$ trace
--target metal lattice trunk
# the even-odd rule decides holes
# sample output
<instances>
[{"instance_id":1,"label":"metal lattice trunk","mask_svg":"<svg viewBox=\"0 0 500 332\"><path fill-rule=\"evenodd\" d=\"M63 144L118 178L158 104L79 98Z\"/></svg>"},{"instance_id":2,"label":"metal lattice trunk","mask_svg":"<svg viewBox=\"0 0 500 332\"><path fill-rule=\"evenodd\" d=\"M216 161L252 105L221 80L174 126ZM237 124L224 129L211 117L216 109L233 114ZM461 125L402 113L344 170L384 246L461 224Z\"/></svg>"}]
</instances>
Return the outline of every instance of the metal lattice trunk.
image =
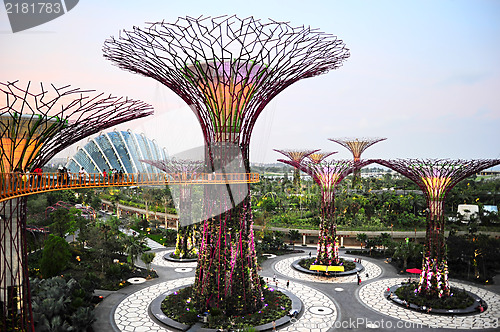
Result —
<instances>
[{"instance_id":1,"label":"metal lattice trunk","mask_svg":"<svg viewBox=\"0 0 500 332\"><path fill-rule=\"evenodd\" d=\"M450 287L448 279L447 254L446 250L444 205L448 193L454 186L467 177L487 168L500 164L500 159L492 160L459 160L437 159L396 159L394 160L375 160L375 162L399 172L417 184L423 192L426 198L428 209L427 213L426 236L421 274L418 287L415 292L431 297L438 298L450 296Z\"/></svg>"}]
</instances>

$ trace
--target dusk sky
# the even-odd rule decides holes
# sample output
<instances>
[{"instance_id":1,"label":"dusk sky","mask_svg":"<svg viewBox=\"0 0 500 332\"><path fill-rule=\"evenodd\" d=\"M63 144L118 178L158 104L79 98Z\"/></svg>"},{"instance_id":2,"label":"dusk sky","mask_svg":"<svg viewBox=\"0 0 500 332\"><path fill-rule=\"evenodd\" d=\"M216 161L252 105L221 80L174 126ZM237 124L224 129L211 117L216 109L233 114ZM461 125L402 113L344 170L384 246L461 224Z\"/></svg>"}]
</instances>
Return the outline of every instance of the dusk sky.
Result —
<instances>
[{"instance_id":1,"label":"dusk sky","mask_svg":"<svg viewBox=\"0 0 500 332\"><path fill-rule=\"evenodd\" d=\"M225 14L289 22L293 26L305 25L339 37L350 50L351 56L339 69L317 77L306 79L292 85L270 102L259 118L254 130L250 149L252 162L273 162L280 157L272 148L320 148L326 151L339 151L335 158L351 158L350 153L343 147L326 139L334 137L387 137L386 141L377 144L365 151L364 158L500 158L500 0L448 1L355 1L291 1L220 1L132 1L114 0L102 1L82 0L68 13L52 21L22 32L12 34L5 8L0 8L0 65L1 81L40 82L74 86L142 100L155 106L155 116L116 127L144 133L172 154L203 144L200 126L188 106L170 90L152 79L121 70L103 57L102 49L105 39L118 35L120 30L147 26L146 22L166 21L173 22L179 17L218 16ZM74 153L74 149L64 152L66 156Z\"/></svg>"}]
</instances>

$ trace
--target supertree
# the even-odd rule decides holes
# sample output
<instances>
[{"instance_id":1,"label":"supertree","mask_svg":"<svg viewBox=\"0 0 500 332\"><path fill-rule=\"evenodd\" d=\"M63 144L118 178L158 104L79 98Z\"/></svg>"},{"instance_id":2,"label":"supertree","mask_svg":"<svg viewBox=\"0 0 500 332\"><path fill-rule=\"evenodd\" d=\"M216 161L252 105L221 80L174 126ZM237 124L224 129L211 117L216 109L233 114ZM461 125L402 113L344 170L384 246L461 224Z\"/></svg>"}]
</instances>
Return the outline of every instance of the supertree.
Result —
<instances>
[{"instance_id":1,"label":"supertree","mask_svg":"<svg viewBox=\"0 0 500 332\"><path fill-rule=\"evenodd\" d=\"M292 27L287 23L272 21L264 23L251 17L242 19L235 16L180 18L174 23L157 22L145 29L135 28L131 31L124 31L119 39L111 38L105 42L104 56L123 69L156 79L179 95L193 110L200 123L207 148L208 173L219 169L226 170L233 165L241 167L245 172L249 172L249 145L252 131L257 118L269 102L285 88L301 79L316 76L338 68L350 55L341 40L334 36L316 31L307 27ZM204 221L194 288L195 298L198 309L203 310L212 307L218 307L229 313L253 312L262 306L262 292L257 271L248 184L235 186L218 185L206 186L205 195L209 200L204 203L205 215L215 215Z\"/></svg>"},{"instance_id":2,"label":"supertree","mask_svg":"<svg viewBox=\"0 0 500 332\"><path fill-rule=\"evenodd\" d=\"M447 195L454 186L465 178L482 170L500 164L500 159L486 160L460 160L438 159L396 159L394 160L374 160L379 164L390 168L400 173L418 185L425 195L428 207L427 212L426 237L422 269L419 284L415 292L431 297L441 297L450 295L450 288L448 280L448 272L444 229L445 225L444 206Z\"/></svg>"},{"instance_id":3,"label":"supertree","mask_svg":"<svg viewBox=\"0 0 500 332\"><path fill-rule=\"evenodd\" d=\"M197 174L203 171L204 167L204 163L198 160L174 159L166 160L139 160L153 166L159 169L175 178L181 178L185 182L179 184L179 188L177 200L179 223L176 245L174 252L175 256L182 258L188 258L196 254L195 224L199 221L194 219L192 206L193 200L192 193L192 189L195 185L189 183L189 180L195 178ZM175 191L172 187L171 191L174 195Z\"/></svg>"},{"instance_id":4,"label":"supertree","mask_svg":"<svg viewBox=\"0 0 500 332\"><path fill-rule=\"evenodd\" d=\"M273 149L273 150L282 154L289 158L290 160L295 162L299 164L308 156L319 151L319 149L313 150L309 150L289 149L283 150ZM300 184L300 173L299 168L295 167L294 169L293 184L295 188L299 188Z\"/></svg>"},{"instance_id":5,"label":"supertree","mask_svg":"<svg viewBox=\"0 0 500 332\"><path fill-rule=\"evenodd\" d=\"M381 141L386 140L386 138L374 137L364 137L360 138L346 137L340 138L330 138L329 140L337 143L343 146L349 150L352 154L355 161L359 161L363 152L369 147ZM354 188L360 181L360 170L358 169L353 175L352 187Z\"/></svg>"},{"instance_id":6,"label":"supertree","mask_svg":"<svg viewBox=\"0 0 500 332\"><path fill-rule=\"evenodd\" d=\"M321 190L321 220L319 228L319 234L316 260L314 264L329 265L338 265L339 261L338 256L338 243L336 233L335 210L335 191L338 184L348 175L358 169L371 163L371 161L333 160L329 161L325 161L327 154L322 158L313 158L314 161L304 160L300 163L290 160L285 160L279 159L278 161L282 162L297 168L310 175L319 186Z\"/></svg>"},{"instance_id":7,"label":"supertree","mask_svg":"<svg viewBox=\"0 0 500 332\"><path fill-rule=\"evenodd\" d=\"M28 82L25 86L15 82L0 83L0 90L4 97L0 104L1 176L1 185L19 184L22 179L22 172L43 166L58 152L85 137L120 123L152 114L152 107L144 102L98 94L90 90L83 90L69 86L57 87L53 85L45 85L33 86ZM0 309L2 313L1 330L34 330L27 265L26 238L25 234L27 201L26 197L8 199L0 203Z\"/></svg>"}]
</instances>

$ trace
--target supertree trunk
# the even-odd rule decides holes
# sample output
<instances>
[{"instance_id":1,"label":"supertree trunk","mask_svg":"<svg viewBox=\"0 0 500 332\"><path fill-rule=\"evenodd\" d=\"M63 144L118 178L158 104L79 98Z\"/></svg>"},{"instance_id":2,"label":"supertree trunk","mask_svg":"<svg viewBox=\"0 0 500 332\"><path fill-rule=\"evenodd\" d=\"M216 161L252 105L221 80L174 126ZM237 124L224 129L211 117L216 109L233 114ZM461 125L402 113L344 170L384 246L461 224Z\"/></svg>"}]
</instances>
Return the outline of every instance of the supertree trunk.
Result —
<instances>
[{"instance_id":1,"label":"supertree trunk","mask_svg":"<svg viewBox=\"0 0 500 332\"><path fill-rule=\"evenodd\" d=\"M189 258L193 257L196 253L195 240L195 231L193 225L183 226L179 227L176 242L176 246L174 251L174 255L179 258Z\"/></svg>"},{"instance_id":2,"label":"supertree trunk","mask_svg":"<svg viewBox=\"0 0 500 332\"><path fill-rule=\"evenodd\" d=\"M254 312L262 307L262 291L259 277L257 273L257 262L255 249L250 197L248 184L229 185L221 184L205 186L205 197L204 212L206 216L214 216L205 220L203 225L197 270L194 287L194 294L197 301L198 309L203 311L216 307L222 310L227 314L241 314ZM232 155L233 148L227 146L220 149L216 147L212 150L217 158L212 158L215 169L224 169L228 171L225 160ZM245 172L249 172L248 158L243 164Z\"/></svg>"},{"instance_id":3,"label":"supertree trunk","mask_svg":"<svg viewBox=\"0 0 500 332\"><path fill-rule=\"evenodd\" d=\"M27 265L27 251L25 231L26 231L26 207L27 197L22 197L0 202L0 311L3 317L0 323L0 327L2 331L11 329L30 330L34 330L34 323L32 319L32 310L30 298L30 289Z\"/></svg>"},{"instance_id":4,"label":"supertree trunk","mask_svg":"<svg viewBox=\"0 0 500 332\"><path fill-rule=\"evenodd\" d=\"M321 222L319 227L320 231L318 240L317 253L315 264L326 265L338 265L338 245L336 231L336 225L334 213L335 211L334 201L335 195L331 190L322 190L321 215Z\"/></svg>"},{"instance_id":5,"label":"supertree trunk","mask_svg":"<svg viewBox=\"0 0 500 332\"><path fill-rule=\"evenodd\" d=\"M444 230L445 224L445 219L443 211L444 201L437 199L429 202L428 206L429 210L427 215L426 236L426 240L424 248L424 254L422 267L422 271L418 287L416 291L421 294L424 294L430 297L441 297L450 295L450 288L448 278L448 271L446 255L445 236Z\"/></svg>"},{"instance_id":6,"label":"supertree trunk","mask_svg":"<svg viewBox=\"0 0 500 332\"><path fill-rule=\"evenodd\" d=\"M192 216L192 208L191 185L180 184L179 213L180 221L180 227L178 228L178 232L175 251L174 252L177 257L181 258L192 257L196 253L195 242L195 237Z\"/></svg>"}]
</instances>

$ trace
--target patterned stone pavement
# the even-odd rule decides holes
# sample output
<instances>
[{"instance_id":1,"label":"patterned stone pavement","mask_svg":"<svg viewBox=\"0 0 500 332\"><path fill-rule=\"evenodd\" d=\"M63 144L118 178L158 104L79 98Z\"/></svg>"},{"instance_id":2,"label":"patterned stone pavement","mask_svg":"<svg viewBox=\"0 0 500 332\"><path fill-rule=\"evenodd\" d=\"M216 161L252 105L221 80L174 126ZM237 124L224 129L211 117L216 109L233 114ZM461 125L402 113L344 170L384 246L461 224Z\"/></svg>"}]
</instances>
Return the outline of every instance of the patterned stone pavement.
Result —
<instances>
[{"instance_id":1,"label":"patterned stone pavement","mask_svg":"<svg viewBox=\"0 0 500 332\"><path fill-rule=\"evenodd\" d=\"M279 273L287 276L291 278L312 282L333 283L356 283L357 279L356 274L350 276L340 277L335 278L312 275L300 272L296 270L291 266L294 261L300 259L305 258L309 258L309 256L296 256L294 257L287 258L279 261L274 264L274 269ZM362 260L362 264L365 269L361 274L362 278L362 282L378 277L382 273L382 269L377 265L366 260ZM369 276L367 279L366 274L367 272ZM340 256L340 257L347 258L347 257Z\"/></svg>"},{"instance_id":2,"label":"patterned stone pavement","mask_svg":"<svg viewBox=\"0 0 500 332\"><path fill-rule=\"evenodd\" d=\"M148 307L152 300L161 294L171 289L189 284L194 282L194 277L185 278L172 280L150 286L131 294L120 302L114 311L113 317L117 328L121 331L134 332L140 332L149 331L153 332L162 331L169 331L169 329L159 325L148 315ZM304 305L304 311L301 317L279 331L301 332L304 331L323 332L332 327L337 318L337 308L332 299L315 289L300 283L295 282L291 282L288 289L293 293L300 298ZM285 288L287 281L278 279L279 286Z\"/></svg>"},{"instance_id":3,"label":"patterned stone pavement","mask_svg":"<svg viewBox=\"0 0 500 332\"><path fill-rule=\"evenodd\" d=\"M152 263L152 265L160 266L162 267L179 268L192 268L196 267L197 263L198 262L189 262L179 263L166 260L163 258L165 254L173 252L173 250L163 250L165 251L160 251L156 252L156 255ZM177 271L180 272L190 272L191 270L187 270L181 271Z\"/></svg>"},{"instance_id":4,"label":"patterned stone pavement","mask_svg":"<svg viewBox=\"0 0 500 332\"><path fill-rule=\"evenodd\" d=\"M488 310L480 314L479 313L471 316L445 316L421 313L403 308L384 298L384 291L389 287L400 283L407 280L406 278L389 278L372 282L361 287L359 291L359 299L370 309L395 318L414 324L413 327L424 326L422 327L437 328L466 329L477 329L498 328L500 316L500 295L471 285L454 282L450 282L451 286L469 291L481 297L488 305Z\"/></svg>"}]
</instances>

